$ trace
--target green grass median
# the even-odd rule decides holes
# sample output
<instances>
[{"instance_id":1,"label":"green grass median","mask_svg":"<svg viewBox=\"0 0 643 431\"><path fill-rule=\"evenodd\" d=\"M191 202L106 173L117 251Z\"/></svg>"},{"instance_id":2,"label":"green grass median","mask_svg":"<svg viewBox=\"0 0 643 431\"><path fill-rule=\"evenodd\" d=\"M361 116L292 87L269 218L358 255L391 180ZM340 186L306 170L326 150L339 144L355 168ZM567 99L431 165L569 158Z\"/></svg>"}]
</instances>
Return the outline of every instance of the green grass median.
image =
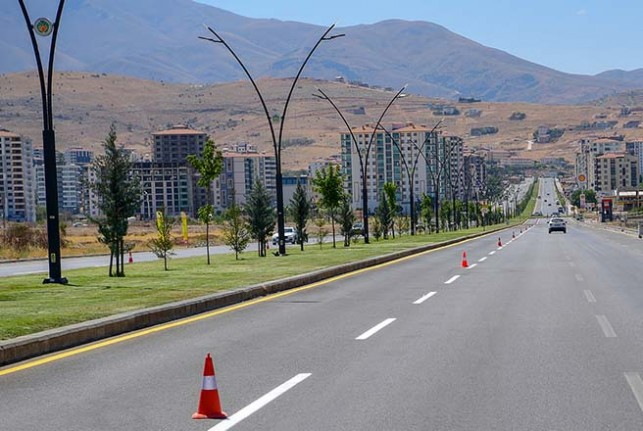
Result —
<instances>
[{"instance_id":1,"label":"green grass median","mask_svg":"<svg viewBox=\"0 0 643 431\"><path fill-rule=\"evenodd\" d=\"M262 258L257 256L256 250L248 250L242 254L240 260L235 260L234 254L212 255L212 265L207 265L205 256L192 258L172 259L169 263L169 271L163 271L163 260L128 264L125 269L126 277L108 277L106 267L81 269L65 271L64 275L71 283L67 285L42 284L43 274L0 278L0 340L5 340L75 323L198 297L214 293L309 272L341 264L387 254L427 244L440 242L476 233L482 232L482 227L461 231L432 234L404 235L393 239L373 241L369 245L360 241L346 248L339 241L336 249L326 242L320 250L319 245L309 244L302 253L297 246L289 246L287 250L288 255L276 257L271 254Z\"/></svg>"}]
</instances>

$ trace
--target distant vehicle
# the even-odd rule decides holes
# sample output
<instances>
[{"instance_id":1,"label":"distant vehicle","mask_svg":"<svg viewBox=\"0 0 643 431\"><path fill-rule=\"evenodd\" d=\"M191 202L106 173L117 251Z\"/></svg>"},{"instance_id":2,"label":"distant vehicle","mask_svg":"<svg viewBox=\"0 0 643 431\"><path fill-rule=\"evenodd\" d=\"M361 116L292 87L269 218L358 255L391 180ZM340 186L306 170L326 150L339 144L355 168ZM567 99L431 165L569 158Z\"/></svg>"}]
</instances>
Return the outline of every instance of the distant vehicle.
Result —
<instances>
[{"instance_id":1,"label":"distant vehicle","mask_svg":"<svg viewBox=\"0 0 643 431\"><path fill-rule=\"evenodd\" d=\"M294 227L285 226L284 231L284 239L286 243L296 244L298 236L297 231ZM272 244L277 246L279 239L279 233L277 232L272 235Z\"/></svg>"},{"instance_id":2,"label":"distant vehicle","mask_svg":"<svg viewBox=\"0 0 643 431\"><path fill-rule=\"evenodd\" d=\"M354 223L352 228L351 231L351 236L359 236L364 234L363 222L357 222L355 223Z\"/></svg>"},{"instance_id":3,"label":"distant vehicle","mask_svg":"<svg viewBox=\"0 0 643 431\"><path fill-rule=\"evenodd\" d=\"M548 225L548 229L550 235L553 231L561 231L566 234L566 222L562 218L558 218L556 217L549 220Z\"/></svg>"}]
</instances>

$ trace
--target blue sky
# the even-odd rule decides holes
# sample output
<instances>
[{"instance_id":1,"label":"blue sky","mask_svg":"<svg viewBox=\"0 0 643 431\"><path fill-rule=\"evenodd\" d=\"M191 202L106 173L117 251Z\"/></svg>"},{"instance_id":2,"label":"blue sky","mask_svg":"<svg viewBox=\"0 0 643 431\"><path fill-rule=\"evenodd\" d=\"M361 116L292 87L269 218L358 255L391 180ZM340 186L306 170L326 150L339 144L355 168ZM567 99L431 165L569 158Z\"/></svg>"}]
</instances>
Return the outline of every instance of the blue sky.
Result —
<instances>
[{"instance_id":1,"label":"blue sky","mask_svg":"<svg viewBox=\"0 0 643 431\"><path fill-rule=\"evenodd\" d=\"M247 17L289 20L327 26L337 21L339 27L373 23L392 18L433 22L484 45L499 49L527 60L568 73L594 74L611 69L633 70L643 67L643 1L639 0L404 0L389 1L375 0L368 1L328 0L314 2L287 0L196 0Z\"/></svg>"}]
</instances>

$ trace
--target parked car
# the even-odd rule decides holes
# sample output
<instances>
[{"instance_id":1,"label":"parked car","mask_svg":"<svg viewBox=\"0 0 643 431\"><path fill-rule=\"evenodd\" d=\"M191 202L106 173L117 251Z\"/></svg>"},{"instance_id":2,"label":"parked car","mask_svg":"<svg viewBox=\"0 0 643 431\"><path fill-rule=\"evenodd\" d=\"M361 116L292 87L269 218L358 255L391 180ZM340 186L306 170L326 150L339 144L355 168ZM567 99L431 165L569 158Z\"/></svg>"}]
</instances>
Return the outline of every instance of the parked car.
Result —
<instances>
[{"instance_id":1,"label":"parked car","mask_svg":"<svg viewBox=\"0 0 643 431\"><path fill-rule=\"evenodd\" d=\"M284 228L284 239L286 243L296 244L298 237L297 231L294 227L286 226ZM277 232L272 235L272 244L277 246L279 238L279 233Z\"/></svg>"},{"instance_id":2,"label":"parked car","mask_svg":"<svg viewBox=\"0 0 643 431\"><path fill-rule=\"evenodd\" d=\"M364 234L363 222L357 222L355 223L354 223L352 228L351 231L351 236L359 236Z\"/></svg>"},{"instance_id":3,"label":"parked car","mask_svg":"<svg viewBox=\"0 0 643 431\"><path fill-rule=\"evenodd\" d=\"M566 234L566 221L561 218L552 218L548 223L548 230L550 235L553 231L561 231Z\"/></svg>"}]
</instances>

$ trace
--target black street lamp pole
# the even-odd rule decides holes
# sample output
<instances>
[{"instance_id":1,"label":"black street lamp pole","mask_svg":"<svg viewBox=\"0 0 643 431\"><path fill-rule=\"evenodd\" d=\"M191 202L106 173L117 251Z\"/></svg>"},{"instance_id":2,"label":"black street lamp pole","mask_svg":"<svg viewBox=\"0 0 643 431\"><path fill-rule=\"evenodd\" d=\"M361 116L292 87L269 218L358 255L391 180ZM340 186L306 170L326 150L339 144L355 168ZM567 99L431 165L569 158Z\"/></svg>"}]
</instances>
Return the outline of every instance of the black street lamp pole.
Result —
<instances>
[{"instance_id":1,"label":"black street lamp pole","mask_svg":"<svg viewBox=\"0 0 643 431\"><path fill-rule=\"evenodd\" d=\"M358 145L358 142L350 126L345 117L329 96L320 89L317 90L322 94L313 94L313 96L326 100L330 103L341 118L349 131L352 140L354 144L359 158L362 183L363 228L364 243L370 243L369 236L368 213L368 196L367 177L368 159L373 142L378 130L381 126L381 122L387 112L394 102L394 101L403 96L403 92L406 88L406 85L399 90L389 102L381 114L375 126L370 138L364 154L362 152Z\"/></svg>"},{"instance_id":2,"label":"black street lamp pole","mask_svg":"<svg viewBox=\"0 0 643 431\"><path fill-rule=\"evenodd\" d=\"M277 222L279 241L279 255L286 255L285 238L285 220L283 196L283 183L281 169L281 147L284 124L289 103L297 83L308 61L321 42L344 36L344 34L329 36L328 35L335 26L333 23L318 40L305 59L292 83L290 90L287 96L280 121L279 136L276 135L271 116L264 99L255 81L244 64L238 56L222 37L210 27L206 27L216 38L200 37L198 38L215 43L221 43L232 55L239 64L251 82L258 96L269 124L275 154L276 164Z\"/></svg>"},{"instance_id":3,"label":"black street lamp pole","mask_svg":"<svg viewBox=\"0 0 643 431\"><path fill-rule=\"evenodd\" d=\"M54 24L44 18L39 18L32 24L23 0L18 0L20 4L30 36L36 60L39 76L43 110L43 150L46 197L48 244L49 278L43 280L44 284L51 283L67 284L68 280L62 277L61 268L60 239L57 183L55 137L53 126L52 97L52 87L54 56L58 31L65 0L60 0L57 11L56 18ZM47 82L45 83L43 66L35 33L44 37L52 35L47 73Z\"/></svg>"}]
</instances>

